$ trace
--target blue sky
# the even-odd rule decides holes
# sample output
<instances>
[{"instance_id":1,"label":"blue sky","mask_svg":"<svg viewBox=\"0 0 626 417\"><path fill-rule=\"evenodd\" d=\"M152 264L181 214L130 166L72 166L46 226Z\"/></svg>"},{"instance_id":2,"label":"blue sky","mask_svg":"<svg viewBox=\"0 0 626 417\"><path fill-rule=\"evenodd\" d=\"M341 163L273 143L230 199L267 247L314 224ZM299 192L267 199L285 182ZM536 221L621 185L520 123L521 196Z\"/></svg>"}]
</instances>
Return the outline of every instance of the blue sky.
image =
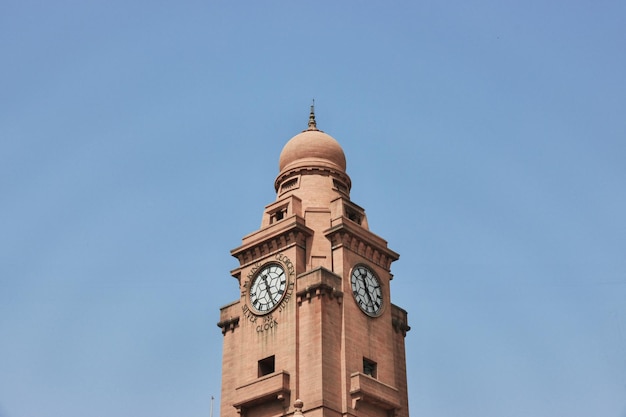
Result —
<instances>
[{"instance_id":1,"label":"blue sky","mask_svg":"<svg viewBox=\"0 0 626 417\"><path fill-rule=\"evenodd\" d=\"M411 329L406 338L411 415L427 417L626 416L626 101L626 3L615 1L290 2L7 1L0 8L0 417L155 416L209 416L212 395L219 410L222 332L216 327L220 306L238 298L237 282L228 274L238 263L229 254L243 236L259 228L264 206L275 200L273 185L283 144L306 127L310 100L315 97L318 126L342 143L353 184L351 199L366 209L371 230L385 238L402 257L393 266L392 301L408 310Z\"/></svg>"}]
</instances>

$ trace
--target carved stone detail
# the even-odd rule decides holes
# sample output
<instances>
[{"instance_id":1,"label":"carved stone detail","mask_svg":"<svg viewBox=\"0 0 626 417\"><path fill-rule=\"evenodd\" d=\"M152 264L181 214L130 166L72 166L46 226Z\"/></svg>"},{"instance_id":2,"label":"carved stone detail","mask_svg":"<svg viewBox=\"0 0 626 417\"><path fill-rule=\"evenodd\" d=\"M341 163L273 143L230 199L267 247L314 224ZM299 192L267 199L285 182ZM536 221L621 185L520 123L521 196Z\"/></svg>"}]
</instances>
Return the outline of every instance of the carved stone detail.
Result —
<instances>
[{"instance_id":1,"label":"carved stone detail","mask_svg":"<svg viewBox=\"0 0 626 417\"><path fill-rule=\"evenodd\" d=\"M216 325L222 329L222 334L224 335L229 331L234 332L235 328L239 327L239 323L240 317L232 317L228 319L223 321L218 322Z\"/></svg>"},{"instance_id":2,"label":"carved stone detail","mask_svg":"<svg viewBox=\"0 0 626 417\"><path fill-rule=\"evenodd\" d=\"M297 245L305 248L306 238L308 234L301 230L291 229L270 237L266 240L238 250L232 254L238 259L241 266L252 263L258 259L263 258L273 253L281 251L292 245Z\"/></svg>"},{"instance_id":3,"label":"carved stone detail","mask_svg":"<svg viewBox=\"0 0 626 417\"><path fill-rule=\"evenodd\" d=\"M363 238L352 232L346 228L342 228L341 230L334 231L327 235L331 241L333 248L341 246L358 254L373 263L385 269L385 270L390 271L391 263L399 257L386 248L382 248Z\"/></svg>"},{"instance_id":4,"label":"carved stone detail","mask_svg":"<svg viewBox=\"0 0 626 417\"><path fill-rule=\"evenodd\" d=\"M326 296L330 299L335 299L337 303L341 304L343 297L343 292L323 283L319 283L307 287L303 290L296 292L298 306L301 305L304 300L310 301L315 298L319 299L324 296Z\"/></svg>"},{"instance_id":5,"label":"carved stone detail","mask_svg":"<svg viewBox=\"0 0 626 417\"><path fill-rule=\"evenodd\" d=\"M401 332L403 336L406 336L406 333L411 329L406 322L396 319L392 319L392 324L395 332Z\"/></svg>"}]
</instances>

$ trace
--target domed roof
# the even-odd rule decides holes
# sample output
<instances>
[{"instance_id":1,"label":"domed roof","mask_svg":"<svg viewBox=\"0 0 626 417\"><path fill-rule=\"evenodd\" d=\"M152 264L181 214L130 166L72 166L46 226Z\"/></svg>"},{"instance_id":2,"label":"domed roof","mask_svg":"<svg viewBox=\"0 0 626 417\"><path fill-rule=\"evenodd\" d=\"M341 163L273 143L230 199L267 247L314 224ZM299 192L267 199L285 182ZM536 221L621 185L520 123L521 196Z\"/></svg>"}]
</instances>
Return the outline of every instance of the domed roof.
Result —
<instances>
[{"instance_id":1,"label":"domed roof","mask_svg":"<svg viewBox=\"0 0 626 417\"><path fill-rule=\"evenodd\" d=\"M346 162L345 155L341 147L337 141L329 135L317 129L314 114L312 107L309 122L309 128L290 139L284 147L280 155L279 164L279 169L281 173L288 170L301 167L320 167L329 168L345 172L346 168Z\"/></svg>"}]
</instances>

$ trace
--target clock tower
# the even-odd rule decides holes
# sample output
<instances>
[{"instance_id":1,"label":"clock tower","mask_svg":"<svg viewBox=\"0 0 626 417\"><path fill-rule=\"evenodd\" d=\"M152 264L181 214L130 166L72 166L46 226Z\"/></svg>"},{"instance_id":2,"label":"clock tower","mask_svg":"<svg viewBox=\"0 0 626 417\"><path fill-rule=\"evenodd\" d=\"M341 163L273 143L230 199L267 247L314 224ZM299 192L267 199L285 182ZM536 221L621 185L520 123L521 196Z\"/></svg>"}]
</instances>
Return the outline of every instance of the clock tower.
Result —
<instances>
[{"instance_id":1,"label":"clock tower","mask_svg":"<svg viewBox=\"0 0 626 417\"><path fill-rule=\"evenodd\" d=\"M239 299L221 308L219 325L223 334L221 417L273 417L304 414L308 417L408 417L408 404L404 337L409 329L406 311L390 302L391 264L400 256L387 247L387 241L370 231L364 209L350 200L351 180L347 173L344 151L336 140L317 128L312 106L308 128L288 141L280 154L278 175L275 181L276 200L265 207L260 229L243 237L241 246L230 251L240 265L231 272L239 287Z\"/></svg>"}]
</instances>

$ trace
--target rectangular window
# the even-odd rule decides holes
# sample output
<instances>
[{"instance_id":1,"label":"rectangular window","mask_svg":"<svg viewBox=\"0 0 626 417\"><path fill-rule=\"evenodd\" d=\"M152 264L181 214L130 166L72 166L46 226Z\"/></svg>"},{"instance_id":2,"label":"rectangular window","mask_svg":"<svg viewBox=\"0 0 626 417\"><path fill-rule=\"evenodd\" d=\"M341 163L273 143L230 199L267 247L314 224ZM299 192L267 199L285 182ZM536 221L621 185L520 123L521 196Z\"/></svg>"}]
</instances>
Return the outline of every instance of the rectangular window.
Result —
<instances>
[{"instance_id":1,"label":"rectangular window","mask_svg":"<svg viewBox=\"0 0 626 417\"><path fill-rule=\"evenodd\" d=\"M345 207L345 216L352 221L360 225L362 221L362 215L357 211L350 207Z\"/></svg>"},{"instance_id":2,"label":"rectangular window","mask_svg":"<svg viewBox=\"0 0 626 417\"><path fill-rule=\"evenodd\" d=\"M269 357L258 361L258 377L261 377L272 373L275 372L275 356L273 355Z\"/></svg>"},{"instance_id":3,"label":"rectangular window","mask_svg":"<svg viewBox=\"0 0 626 417\"><path fill-rule=\"evenodd\" d=\"M287 206L284 206L270 213L270 224L273 224L285 218L287 214Z\"/></svg>"},{"instance_id":4,"label":"rectangular window","mask_svg":"<svg viewBox=\"0 0 626 417\"><path fill-rule=\"evenodd\" d=\"M363 358L363 373L374 378L377 378L377 365L375 362L365 358Z\"/></svg>"}]
</instances>

